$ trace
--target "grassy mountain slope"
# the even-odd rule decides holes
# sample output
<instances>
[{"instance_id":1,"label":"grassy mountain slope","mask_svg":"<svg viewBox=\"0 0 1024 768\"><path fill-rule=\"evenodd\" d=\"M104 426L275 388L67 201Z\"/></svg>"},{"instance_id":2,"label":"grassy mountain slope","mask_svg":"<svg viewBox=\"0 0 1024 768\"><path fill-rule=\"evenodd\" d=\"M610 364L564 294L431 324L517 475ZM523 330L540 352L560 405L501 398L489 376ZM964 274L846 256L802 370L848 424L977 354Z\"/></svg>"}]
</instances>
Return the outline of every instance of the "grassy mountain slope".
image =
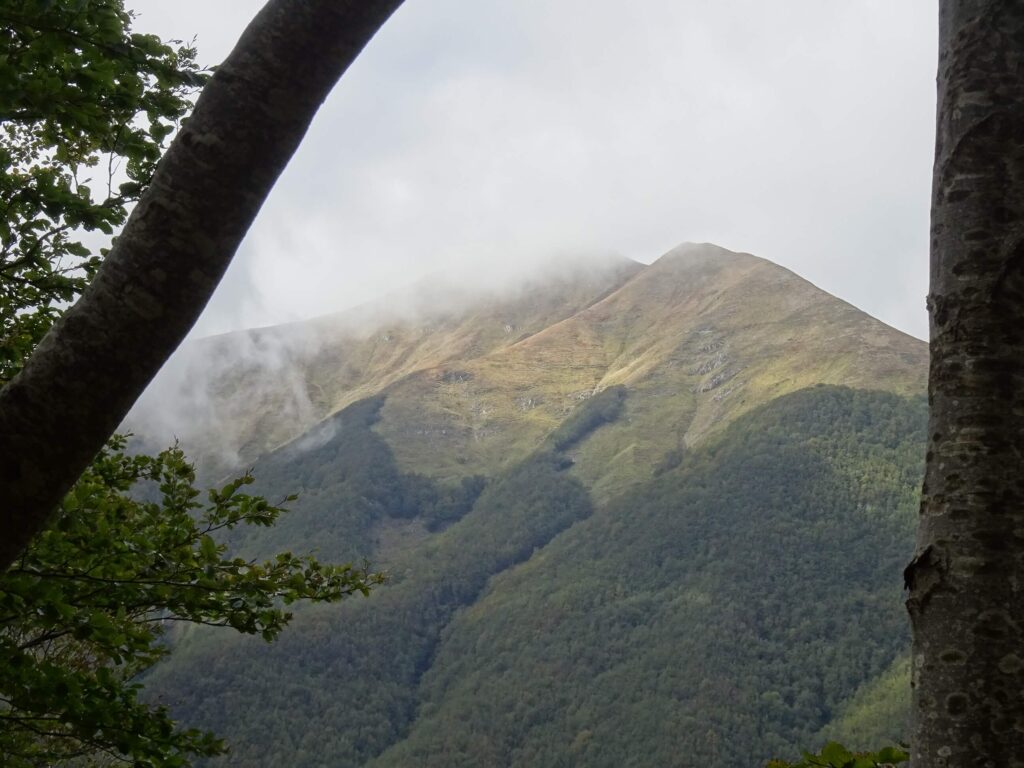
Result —
<instances>
[{"instance_id":1,"label":"grassy mountain slope","mask_svg":"<svg viewBox=\"0 0 1024 768\"><path fill-rule=\"evenodd\" d=\"M509 286L472 292L441 277L352 310L299 323L245 331L200 340L181 349L127 419L127 427L149 443L161 446L176 435L190 454L220 471L251 460L302 435L306 430L350 404L378 394L409 375L501 350L598 301L643 267L632 261L608 258L584 267L575 265Z\"/></svg>"},{"instance_id":2,"label":"grassy mountain slope","mask_svg":"<svg viewBox=\"0 0 1024 768\"><path fill-rule=\"evenodd\" d=\"M818 383L866 387L906 394L923 390L927 348L920 341L899 333L768 261L707 245L687 245L670 252L598 302L516 344L459 364L420 372L391 387L379 429L402 467L440 477L455 477L467 471L489 473L524 456L580 402L605 387L621 383L632 390L627 416L586 446L577 461L579 478L603 501L646 479L670 452L685 451L744 412L781 395Z\"/></svg>"},{"instance_id":3,"label":"grassy mountain slope","mask_svg":"<svg viewBox=\"0 0 1024 768\"><path fill-rule=\"evenodd\" d=\"M835 733L868 740L882 736L896 661L906 642L897 573L907 557L921 461L926 347L767 261L705 245L687 245L646 267L623 262L549 281L500 300L457 302L458 310L414 310L384 322L371 311L214 340L199 359L226 365L193 400L230 420L219 436L195 432L192 440L224 465L289 440L255 464L261 490L273 497L300 492L292 513L275 528L233 543L247 555L316 549L324 560L370 559L389 568L394 583L365 601L299 612L294 628L273 646L203 630L174 638L179 648L148 680L149 691L188 721L217 729L236 745L229 765L361 766L476 765L746 765ZM262 338L262 351L231 348ZM234 389L249 395L227 407Z\"/></svg>"},{"instance_id":4,"label":"grassy mountain slope","mask_svg":"<svg viewBox=\"0 0 1024 768\"><path fill-rule=\"evenodd\" d=\"M604 387L623 383L635 391L628 416L589 445L576 471L602 502L644 479L671 454L687 449L740 414L778 396L817 383L840 384L905 393L923 391L927 351L924 344L877 321L771 262L706 244L684 244L647 267L624 260L607 260L530 280L513 289L474 295L441 282L425 284L377 303L313 321L222 336L197 342L160 378L128 425L160 445L174 435L206 466L224 471L296 438L319 421L363 398L388 394L378 429L403 469L452 482L470 473L490 475L525 458L576 406Z\"/></svg>"}]
</instances>

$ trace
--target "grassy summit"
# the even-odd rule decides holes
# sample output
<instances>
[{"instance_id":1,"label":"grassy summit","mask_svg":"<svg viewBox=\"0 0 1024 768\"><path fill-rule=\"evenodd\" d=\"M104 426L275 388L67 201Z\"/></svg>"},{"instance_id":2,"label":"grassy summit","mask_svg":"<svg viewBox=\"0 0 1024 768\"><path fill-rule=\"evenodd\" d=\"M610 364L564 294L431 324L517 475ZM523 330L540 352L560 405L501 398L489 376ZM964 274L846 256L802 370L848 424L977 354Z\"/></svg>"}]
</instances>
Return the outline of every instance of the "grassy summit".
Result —
<instances>
[{"instance_id":1,"label":"grassy summit","mask_svg":"<svg viewBox=\"0 0 1024 768\"><path fill-rule=\"evenodd\" d=\"M192 429L183 418L172 430L198 455L238 455L244 463L292 439L355 401L382 394L388 395L377 430L394 451L403 470L451 480L474 472L488 474L523 458L578 405L603 388L623 384L632 391L627 417L585 448L577 467L582 481L604 499L647 477L669 452L685 450L743 413L778 396L822 382L910 394L924 391L927 345L879 322L769 261L706 244L683 244L648 266L611 258L517 285L471 294L439 278L364 307L302 323L204 339L186 352L184 388L208 413L209 431Z\"/></svg>"}]
</instances>

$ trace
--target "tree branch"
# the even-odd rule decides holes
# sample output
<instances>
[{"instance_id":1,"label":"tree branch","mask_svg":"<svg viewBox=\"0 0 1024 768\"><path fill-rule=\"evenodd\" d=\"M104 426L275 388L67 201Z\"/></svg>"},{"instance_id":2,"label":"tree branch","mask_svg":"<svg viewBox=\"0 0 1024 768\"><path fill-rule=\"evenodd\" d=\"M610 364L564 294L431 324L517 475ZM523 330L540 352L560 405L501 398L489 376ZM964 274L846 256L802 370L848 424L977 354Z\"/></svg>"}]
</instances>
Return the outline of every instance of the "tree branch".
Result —
<instances>
[{"instance_id":1,"label":"tree branch","mask_svg":"<svg viewBox=\"0 0 1024 768\"><path fill-rule=\"evenodd\" d=\"M44 524L55 507L197 319L265 199L333 85L402 0L271 0L246 29L237 45L202 92L193 114L184 124L91 286L41 343L17 377L0 392L0 497L3 501L0 567L7 567Z\"/></svg>"}]
</instances>

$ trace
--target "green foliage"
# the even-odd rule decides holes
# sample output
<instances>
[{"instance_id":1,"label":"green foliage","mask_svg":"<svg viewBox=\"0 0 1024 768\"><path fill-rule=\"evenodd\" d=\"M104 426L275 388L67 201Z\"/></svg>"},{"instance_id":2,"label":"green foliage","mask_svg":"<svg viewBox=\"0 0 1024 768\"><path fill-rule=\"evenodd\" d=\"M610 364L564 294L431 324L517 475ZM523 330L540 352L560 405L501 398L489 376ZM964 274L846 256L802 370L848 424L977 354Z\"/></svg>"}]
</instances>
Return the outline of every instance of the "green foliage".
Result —
<instances>
[{"instance_id":1,"label":"green foliage","mask_svg":"<svg viewBox=\"0 0 1024 768\"><path fill-rule=\"evenodd\" d=\"M418 680L427 669L452 617L476 600L492 576L521 562L592 510L585 490L563 471L560 457L542 452L487 484L467 514L394 557L388 564L392 583L364 603L348 604L339 611L318 608L297 612L295 628L272 646L259 647L240 638L217 637L210 633L194 633L147 679L147 686L186 720L209 722L235 745L227 765L269 764L359 766L402 736L416 717ZM346 508L331 505L330 496L349 499L354 482L366 493L363 519L368 528L358 538L372 546L378 526L399 523L413 528L431 524L431 509L409 520L404 483L388 481L365 486L354 471L366 453L378 457L375 434L357 426L360 420L345 412L329 440L303 454L294 448L266 463L286 462L298 475L327 481L314 507L295 507L295 526L267 531L276 544L250 542L250 546L292 546L312 533L327 539L333 535L320 516L343 515ZM374 464L377 478L402 478L392 464ZM314 468L325 457L333 457L329 472L322 478ZM350 532L358 528L355 519L342 521ZM306 471L297 465L304 457L310 464ZM287 531L298 540L278 538ZM480 481L469 479L474 492ZM343 483L330 482L339 477L349 478Z\"/></svg>"},{"instance_id":2,"label":"green foliage","mask_svg":"<svg viewBox=\"0 0 1024 768\"><path fill-rule=\"evenodd\" d=\"M73 302L92 278L101 260L82 239L85 232L113 235L151 178L168 136L190 108L190 97L206 80L194 62L195 50L189 45L164 43L154 36L132 32L131 15L120 0L0 0L0 189L0 383L9 380L68 303Z\"/></svg>"},{"instance_id":3,"label":"green foliage","mask_svg":"<svg viewBox=\"0 0 1024 768\"><path fill-rule=\"evenodd\" d=\"M434 482L425 476L417 474L406 475L406 493L402 510L405 517L422 517L428 531L436 532L459 520L470 511L486 486L486 478L481 475L463 477L457 485L441 488Z\"/></svg>"},{"instance_id":4,"label":"green foliage","mask_svg":"<svg viewBox=\"0 0 1024 768\"><path fill-rule=\"evenodd\" d=\"M549 441L556 451L565 451L579 443L596 429L605 424L613 422L620 416L624 408L626 396L625 386L617 385L599 392L574 411L549 437Z\"/></svg>"},{"instance_id":5,"label":"green foliage","mask_svg":"<svg viewBox=\"0 0 1024 768\"><path fill-rule=\"evenodd\" d=\"M418 686L419 710L408 735L370 764L375 768L398 766L632 766L677 764L679 755L708 768L762 764L772 755L798 755L866 681L886 672L908 641L898 583L911 544L925 421L924 401L826 386L781 398L737 421L712 442L685 455L680 466L568 529L523 565L494 577L482 598L454 617Z\"/></svg>"},{"instance_id":6,"label":"green foliage","mask_svg":"<svg viewBox=\"0 0 1024 768\"><path fill-rule=\"evenodd\" d=\"M223 751L223 744L208 733L178 729L164 708L151 708L139 700L137 676L169 652L161 636L177 622L228 627L272 641L293 616L284 608L297 601L332 602L357 592L365 594L381 577L350 566L325 566L313 559L285 553L262 563L229 555L216 534L240 526L272 526L283 510L240 490L253 481L249 474L208 492L207 504L199 504L193 469L178 448L153 457L124 455L123 440L114 439L79 480L51 525L0 580L0 750L6 766L33 766L93 753L115 754L138 765L184 765L188 754L209 755ZM140 484L155 485L157 501L138 501Z\"/></svg>"},{"instance_id":7,"label":"green foliage","mask_svg":"<svg viewBox=\"0 0 1024 768\"><path fill-rule=\"evenodd\" d=\"M75 485L47 528L0 579L0 761L6 766L132 764L138 766L184 766L194 757L222 753L225 745L210 733L178 727L166 708L145 702L139 676L169 652L169 640L184 626L209 625L273 640L292 617L286 606L300 602L330 603L380 583L383 577L349 565L331 566L286 552L261 558L229 554L225 541L244 528L274 525L283 509L240 490L254 480L247 474L208 494L207 504L199 504L193 471L177 448L154 457L125 455L123 439L114 438ZM104 254L88 247L114 235L149 182L168 137L191 106L191 97L207 77L196 68L194 48L134 32L121 0L0 0L0 387L10 381L53 323L94 277Z\"/></svg>"},{"instance_id":8,"label":"green foliage","mask_svg":"<svg viewBox=\"0 0 1024 768\"><path fill-rule=\"evenodd\" d=\"M595 510L584 489L565 469L564 455L543 450L489 482L466 515L431 534L425 507L413 514L408 505L410 475L403 475L367 419L346 412L326 436L256 466L262 477L273 471L301 482L302 496L289 520L246 543L257 550L322 541L326 552L343 540L360 542L358 555L378 557L385 531L403 531L402 546L386 545L392 583L366 601L297 611L295 626L272 647L213 632L194 632L149 676L146 687L188 721L208 722L238 746L223 764L319 766L608 766L672 765L682 755L707 768L762 764L772 755L798 755L801 745L821 745L823 727L857 709L869 681L887 677L905 651L907 638L898 577L911 545L925 422L924 401L826 386L778 399L742 418L707 445L687 452L646 486ZM893 737L865 721L862 736L871 744ZM363 497L359 520L346 516L355 495ZM367 484L363 469L369 460L375 480Z\"/></svg>"},{"instance_id":9,"label":"green foliage","mask_svg":"<svg viewBox=\"0 0 1024 768\"><path fill-rule=\"evenodd\" d=\"M790 762L782 760L773 760L768 763L767 768L885 768L909 761L909 755L902 750L894 747L887 747L875 752L852 752L837 742L828 742L817 755L804 752L802 761Z\"/></svg>"},{"instance_id":10,"label":"green foliage","mask_svg":"<svg viewBox=\"0 0 1024 768\"><path fill-rule=\"evenodd\" d=\"M837 709L828 725L818 734L821 739L841 742L855 749L867 749L879 743L894 743L906 737L910 732L909 716L911 710L910 661L909 654L898 657L888 669L865 684Z\"/></svg>"},{"instance_id":11,"label":"green foliage","mask_svg":"<svg viewBox=\"0 0 1024 768\"><path fill-rule=\"evenodd\" d=\"M438 531L467 514L485 486L485 479L479 475L463 478L453 486L443 486L420 474L401 472L387 443L374 430L385 398L373 397L358 401L319 425L301 439L258 462L255 469L259 479L255 488L269 494L282 487L302 490L292 515L285 517L272 533L238 537L235 542L242 552L257 556L284 548L329 552L332 558L363 558L374 549L372 534L381 521L418 519L431 531Z\"/></svg>"}]
</instances>

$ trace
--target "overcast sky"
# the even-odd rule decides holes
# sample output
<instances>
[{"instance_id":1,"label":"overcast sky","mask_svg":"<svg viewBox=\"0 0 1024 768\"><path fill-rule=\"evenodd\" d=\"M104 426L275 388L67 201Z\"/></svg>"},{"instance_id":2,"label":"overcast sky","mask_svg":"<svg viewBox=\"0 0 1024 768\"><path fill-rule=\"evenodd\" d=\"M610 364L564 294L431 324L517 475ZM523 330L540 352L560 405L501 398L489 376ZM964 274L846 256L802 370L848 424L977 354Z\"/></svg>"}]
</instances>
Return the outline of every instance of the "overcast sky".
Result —
<instances>
[{"instance_id":1,"label":"overcast sky","mask_svg":"<svg viewBox=\"0 0 1024 768\"><path fill-rule=\"evenodd\" d=\"M470 277L505 266L583 252L614 252L647 263L682 241L708 241L771 259L904 331L925 338L929 191L935 102L936 8L931 0L439 0L407 0L337 86L260 215L196 331L204 334L313 316L355 305L438 269L456 269ZM135 29L170 37L197 37L201 63L212 65L224 57L261 2L249 0L126 0L139 13Z\"/></svg>"}]
</instances>

